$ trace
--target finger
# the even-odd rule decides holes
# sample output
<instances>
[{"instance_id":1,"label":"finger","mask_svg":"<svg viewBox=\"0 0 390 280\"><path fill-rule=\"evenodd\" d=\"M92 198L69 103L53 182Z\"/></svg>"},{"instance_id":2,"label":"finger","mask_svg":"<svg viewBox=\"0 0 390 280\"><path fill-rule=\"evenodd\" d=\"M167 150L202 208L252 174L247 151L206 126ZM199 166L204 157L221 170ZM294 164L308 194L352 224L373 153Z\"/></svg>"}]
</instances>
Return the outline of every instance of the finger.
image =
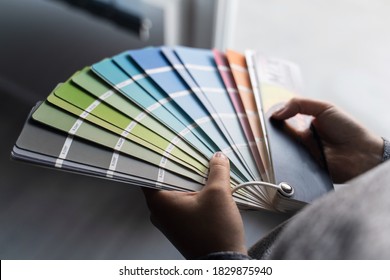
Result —
<instances>
[{"instance_id":1,"label":"finger","mask_svg":"<svg viewBox=\"0 0 390 280\"><path fill-rule=\"evenodd\" d=\"M218 152L213 155L210 161L209 174L207 182L202 192L205 192L213 190L225 190L230 193L230 167L229 160L222 152Z\"/></svg>"},{"instance_id":2,"label":"finger","mask_svg":"<svg viewBox=\"0 0 390 280\"><path fill-rule=\"evenodd\" d=\"M149 188L142 188L146 201L147 204L149 209L153 212L160 209L160 208L164 207L168 204L172 204L176 202L178 196L182 194L181 192L164 190L161 190Z\"/></svg>"},{"instance_id":3,"label":"finger","mask_svg":"<svg viewBox=\"0 0 390 280\"><path fill-rule=\"evenodd\" d=\"M321 141L316 134L315 128L313 127L301 134L301 141L305 146L313 157L317 160L320 165L324 165L325 159L323 152Z\"/></svg>"},{"instance_id":4,"label":"finger","mask_svg":"<svg viewBox=\"0 0 390 280\"><path fill-rule=\"evenodd\" d=\"M332 107L332 105L328 103L320 101L309 99L297 98L293 98L283 106L283 107L273 113L272 117L279 120L284 120L292 117L299 113L312 116L317 117L322 113Z\"/></svg>"},{"instance_id":5,"label":"finger","mask_svg":"<svg viewBox=\"0 0 390 280\"><path fill-rule=\"evenodd\" d=\"M145 197L149 210L152 206L153 208L153 200L154 202L159 195L160 195L160 190L149 188L141 188Z\"/></svg>"},{"instance_id":6,"label":"finger","mask_svg":"<svg viewBox=\"0 0 390 280\"><path fill-rule=\"evenodd\" d=\"M145 197L147 201L151 200L154 196L158 195L159 190L150 188L148 188L144 187L146 188L141 188Z\"/></svg>"}]
</instances>

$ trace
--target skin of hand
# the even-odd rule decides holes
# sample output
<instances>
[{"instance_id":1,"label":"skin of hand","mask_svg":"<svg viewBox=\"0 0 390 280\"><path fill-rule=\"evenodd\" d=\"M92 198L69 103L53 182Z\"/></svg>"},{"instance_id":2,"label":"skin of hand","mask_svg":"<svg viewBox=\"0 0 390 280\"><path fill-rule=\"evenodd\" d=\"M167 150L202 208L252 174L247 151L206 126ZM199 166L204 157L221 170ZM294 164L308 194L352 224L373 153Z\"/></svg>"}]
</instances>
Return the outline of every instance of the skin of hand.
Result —
<instances>
[{"instance_id":1,"label":"skin of hand","mask_svg":"<svg viewBox=\"0 0 390 280\"><path fill-rule=\"evenodd\" d=\"M228 158L221 152L217 152L210 160L209 176L206 184L202 190L197 192L162 191L143 188L149 209L151 213L151 221L171 242L181 253L185 258L190 259L199 258L213 252L228 251L232 251L247 254L247 249L245 243L245 237L242 219L238 209L232 197L230 185L230 167Z\"/></svg>"},{"instance_id":2,"label":"skin of hand","mask_svg":"<svg viewBox=\"0 0 390 280\"><path fill-rule=\"evenodd\" d=\"M308 115L313 117L312 124L321 141L322 146L328 169L335 183L342 183L357 176L374 167L380 163L382 158L384 146L383 141L380 137L373 134L345 113L333 105L328 103L315 100L299 98L293 98L277 111L273 113L272 118L279 120L286 120L298 114ZM313 152L313 147L319 147L313 144L314 139L310 129L302 132L297 132L302 142ZM320 154L314 152L313 154Z\"/></svg>"}]
</instances>

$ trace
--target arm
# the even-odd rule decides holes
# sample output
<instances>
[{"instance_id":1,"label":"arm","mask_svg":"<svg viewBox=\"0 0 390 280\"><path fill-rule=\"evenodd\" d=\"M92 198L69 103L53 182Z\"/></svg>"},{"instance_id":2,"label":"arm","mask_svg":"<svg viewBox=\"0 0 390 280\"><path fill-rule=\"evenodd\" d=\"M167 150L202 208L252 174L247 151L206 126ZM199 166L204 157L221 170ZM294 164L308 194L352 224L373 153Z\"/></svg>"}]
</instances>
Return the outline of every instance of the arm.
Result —
<instances>
[{"instance_id":1,"label":"arm","mask_svg":"<svg viewBox=\"0 0 390 280\"><path fill-rule=\"evenodd\" d=\"M321 140L327 164L332 177L335 183L342 183L374 167L380 163L383 155L384 145L382 138L373 134L355 121L349 116L331 104L314 100L297 98L293 98L283 107L273 114L273 118L280 120L285 120L294 116L298 113L313 116L312 124ZM310 150L315 146L311 144L312 138L309 130L300 134L302 140Z\"/></svg>"},{"instance_id":2,"label":"arm","mask_svg":"<svg viewBox=\"0 0 390 280\"><path fill-rule=\"evenodd\" d=\"M204 188L198 192L161 191L148 189L144 189L144 193L151 213L151 221L172 243L186 258L191 259L203 257L212 253L224 251L236 252L242 254L228 254L224 257L231 258L241 258L248 253L245 243L243 223L238 209L231 195L229 160L221 152L217 152L210 161L210 171L208 180ZM212 254L209 258L224 258L219 254Z\"/></svg>"}]
</instances>

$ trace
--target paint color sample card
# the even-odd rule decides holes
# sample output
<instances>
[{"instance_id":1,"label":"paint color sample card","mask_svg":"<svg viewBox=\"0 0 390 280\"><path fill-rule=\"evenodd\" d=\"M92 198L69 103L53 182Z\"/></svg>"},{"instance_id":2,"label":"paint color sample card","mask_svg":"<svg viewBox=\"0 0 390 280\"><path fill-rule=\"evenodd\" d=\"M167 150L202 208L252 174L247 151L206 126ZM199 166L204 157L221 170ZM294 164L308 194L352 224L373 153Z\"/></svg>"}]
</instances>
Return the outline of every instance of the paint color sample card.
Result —
<instances>
[{"instance_id":1,"label":"paint color sample card","mask_svg":"<svg viewBox=\"0 0 390 280\"><path fill-rule=\"evenodd\" d=\"M301 145L284 132L285 125L272 122L269 117L272 111L295 95L300 94L301 80L298 67L293 63L278 59L268 58L254 51L248 51L244 54L230 50L226 52L185 47L167 47L163 46L126 51L112 57L103 59L74 73L69 79L58 84L44 101L37 103L29 116L11 153L12 159L126 183L132 186L189 192L201 190L207 180L209 169L209 161L215 152L221 151L229 158L231 169L230 183L236 203L243 209L256 209L285 212L294 212L332 189L333 185L328 174ZM286 182L294 188L294 194L288 197L268 184ZM311 120L304 118L289 120L286 125L306 130Z\"/></svg>"}]
</instances>

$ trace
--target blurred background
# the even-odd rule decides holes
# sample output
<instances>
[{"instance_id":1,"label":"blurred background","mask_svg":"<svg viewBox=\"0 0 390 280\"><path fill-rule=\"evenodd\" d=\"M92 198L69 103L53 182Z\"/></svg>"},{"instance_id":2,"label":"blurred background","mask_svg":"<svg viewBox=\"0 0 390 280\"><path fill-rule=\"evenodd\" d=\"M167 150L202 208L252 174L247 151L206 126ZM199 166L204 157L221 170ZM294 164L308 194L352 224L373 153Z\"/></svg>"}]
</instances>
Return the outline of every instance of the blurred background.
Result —
<instances>
[{"instance_id":1,"label":"blurred background","mask_svg":"<svg viewBox=\"0 0 390 280\"><path fill-rule=\"evenodd\" d=\"M329 101L341 107L376 133L390 138L390 90L390 51L390 2L383 0L274 0L14 0L0 0L0 120L2 135L0 154L0 259L181 259L181 254L149 223L149 214L140 189L127 185L13 162L8 157L32 105L46 97L56 84L67 79L76 70L122 51L152 45L183 45L195 47L244 50L249 48L294 61L301 66L305 84L304 95ZM248 245L252 245L256 240L288 217L282 215L258 212L243 212Z\"/></svg>"}]
</instances>

